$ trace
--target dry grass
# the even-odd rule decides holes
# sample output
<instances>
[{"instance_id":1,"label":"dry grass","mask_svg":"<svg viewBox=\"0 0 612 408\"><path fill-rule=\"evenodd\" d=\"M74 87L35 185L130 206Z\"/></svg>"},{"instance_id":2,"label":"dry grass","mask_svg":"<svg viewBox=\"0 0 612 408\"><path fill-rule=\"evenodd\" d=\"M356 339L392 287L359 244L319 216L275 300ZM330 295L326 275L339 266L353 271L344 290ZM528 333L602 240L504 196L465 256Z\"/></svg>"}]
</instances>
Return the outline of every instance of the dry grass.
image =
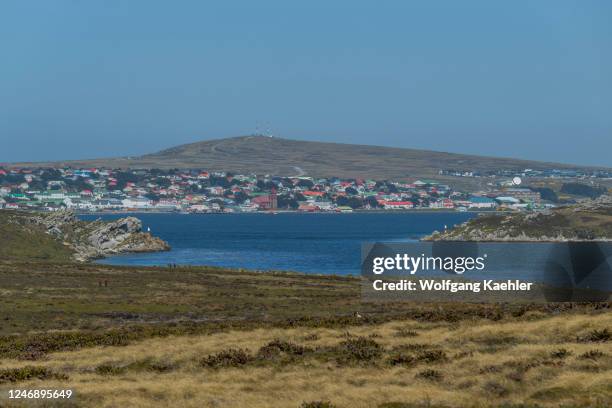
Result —
<instances>
[{"instance_id":1,"label":"dry grass","mask_svg":"<svg viewBox=\"0 0 612 408\"><path fill-rule=\"evenodd\" d=\"M6 389L71 388L77 394L72 405L89 407L158 406L203 407L378 407L383 408L485 406L604 406L612 397L612 315L609 304L560 304L370 303L361 301L359 279L279 273L258 273L212 268L134 268L67 264L0 261L1 294L0 323L0 406L6 406ZM108 280L108 287L98 285L99 280Z\"/></svg>"},{"instance_id":2,"label":"dry grass","mask_svg":"<svg viewBox=\"0 0 612 408\"><path fill-rule=\"evenodd\" d=\"M69 380L32 380L19 383L19 388L36 388L71 387L76 391L78 405L103 407L129 406L238 407L299 407L303 402L328 401L338 407L374 407L393 402L410 403L403 406L498 406L502 404L533 406L605 406L612 398L612 342L605 340L583 341L591 333L598 333L612 326L612 314L608 313L564 315L528 321L467 321L448 323L425 323L412 320L395 321L369 326L353 326L342 328L285 328L222 332L217 334L153 338L122 347L100 347L50 354L35 365L68 376ZM254 358L236 366L206 367L201 364L202 358L229 350L248 350ZM370 339L361 343L378 345L383 352L360 360L346 360L337 358L347 340ZM277 348L294 354L290 360L257 357L257 351L272 343ZM388 357L399 352L415 356L404 364L390 365ZM2 360L3 370L31 366L33 362ZM445 358L418 358L427 351L439 351ZM397 335L398 329L415 331L417 336L403 337Z\"/></svg>"}]
</instances>

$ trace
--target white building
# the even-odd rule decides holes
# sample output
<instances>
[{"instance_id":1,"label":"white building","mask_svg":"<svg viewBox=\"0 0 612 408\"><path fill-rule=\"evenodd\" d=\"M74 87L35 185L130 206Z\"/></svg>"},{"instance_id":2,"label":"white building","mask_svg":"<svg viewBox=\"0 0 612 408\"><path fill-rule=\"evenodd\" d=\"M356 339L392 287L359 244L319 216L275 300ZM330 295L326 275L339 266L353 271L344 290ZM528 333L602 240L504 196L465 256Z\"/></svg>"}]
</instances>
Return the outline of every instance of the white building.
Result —
<instances>
[{"instance_id":1,"label":"white building","mask_svg":"<svg viewBox=\"0 0 612 408\"><path fill-rule=\"evenodd\" d=\"M140 209L149 209L153 207L153 205L152 201L146 198L139 197L137 198L130 198L124 199L122 200L122 204L124 208Z\"/></svg>"}]
</instances>

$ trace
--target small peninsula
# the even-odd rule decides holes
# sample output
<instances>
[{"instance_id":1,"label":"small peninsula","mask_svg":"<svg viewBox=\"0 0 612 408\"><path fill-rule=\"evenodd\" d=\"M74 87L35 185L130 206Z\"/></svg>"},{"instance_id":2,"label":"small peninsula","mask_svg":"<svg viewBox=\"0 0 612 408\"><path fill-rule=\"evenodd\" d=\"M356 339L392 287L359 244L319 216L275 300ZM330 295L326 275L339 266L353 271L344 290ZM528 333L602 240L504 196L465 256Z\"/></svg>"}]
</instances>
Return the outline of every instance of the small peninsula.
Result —
<instances>
[{"instance_id":1,"label":"small peninsula","mask_svg":"<svg viewBox=\"0 0 612 408\"><path fill-rule=\"evenodd\" d=\"M505 215L495 214L484 215L442 232L437 231L422 240L427 241L459 241L526 242L534 241L543 242L594 241L612 241L612 196L602 196L597 199L585 201L574 205L555 208L543 212L527 213L513 213Z\"/></svg>"},{"instance_id":2,"label":"small peninsula","mask_svg":"<svg viewBox=\"0 0 612 408\"><path fill-rule=\"evenodd\" d=\"M143 231L142 222L134 217L127 217L112 221L83 221L78 219L72 211L59 211L46 213L18 211L1 211L0 216L0 235L5 238L0 238L0 258L10 259L15 257L46 261L74 261L83 262L121 253L165 251L171 249L168 243Z\"/></svg>"}]
</instances>

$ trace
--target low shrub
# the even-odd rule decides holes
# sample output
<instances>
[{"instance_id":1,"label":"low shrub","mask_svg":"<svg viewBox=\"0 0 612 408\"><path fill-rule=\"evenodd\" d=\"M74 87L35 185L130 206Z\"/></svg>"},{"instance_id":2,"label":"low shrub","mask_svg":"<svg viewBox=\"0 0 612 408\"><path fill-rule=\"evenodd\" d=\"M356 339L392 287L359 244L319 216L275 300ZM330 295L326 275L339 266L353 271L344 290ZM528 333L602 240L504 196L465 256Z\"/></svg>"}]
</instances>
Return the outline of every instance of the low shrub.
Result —
<instances>
[{"instance_id":1,"label":"low shrub","mask_svg":"<svg viewBox=\"0 0 612 408\"><path fill-rule=\"evenodd\" d=\"M444 362L448 360L446 353L442 350L435 349L431 350L426 349L424 350L419 350L416 354L403 352L397 352L391 355L388 360L388 363L393 366L400 365L413 365L421 362L426 363L435 363Z\"/></svg>"},{"instance_id":2,"label":"low shrub","mask_svg":"<svg viewBox=\"0 0 612 408\"><path fill-rule=\"evenodd\" d=\"M579 356L580 359L585 359L596 360L605 356L607 355L605 353L600 351L601 350L590 350L586 352Z\"/></svg>"},{"instance_id":3,"label":"low shrub","mask_svg":"<svg viewBox=\"0 0 612 408\"><path fill-rule=\"evenodd\" d=\"M120 375L130 371L148 371L160 373L168 372L174 369L174 365L169 363L156 361L152 359L148 358L127 364L119 364L110 362L101 364L95 368L95 372L100 375Z\"/></svg>"},{"instance_id":4,"label":"low shrub","mask_svg":"<svg viewBox=\"0 0 612 408\"><path fill-rule=\"evenodd\" d=\"M33 379L44 380L48 379L65 380L69 379L65 374L57 373L45 367L31 366L27 366L19 368L14 368L0 369L0 384L5 383L12 383L31 380Z\"/></svg>"},{"instance_id":5,"label":"low shrub","mask_svg":"<svg viewBox=\"0 0 612 408\"><path fill-rule=\"evenodd\" d=\"M442 350L425 350L417 353L416 360L428 363L443 362L448 360L446 353Z\"/></svg>"},{"instance_id":6,"label":"low shrub","mask_svg":"<svg viewBox=\"0 0 612 408\"><path fill-rule=\"evenodd\" d=\"M521 342L521 339L511 335L505 334L492 334L488 335L472 340L475 342L489 347L493 347L508 346L518 344Z\"/></svg>"},{"instance_id":7,"label":"low shrub","mask_svg":"<svg viewBox=\"0 0 612 408\"><path fill-rule=\"evenodd\" d=\"M612 340L612 332L607 328L602 329L595 329L576 339L580 342L607 342Z\"/></svg>"},{"instance_id":8,"label":"low shrub","mask_svg":"<svg viewBox=\"0 0 612 408\"><path fill-rule=\"evenodd\" d=\"M261 347L257 353L257 357L266 359L278 356L284 354L294 356L300 356L312 350L312 349L287 341L278 339L274 339L274 340Z\"/></svg>"},{"instance_id":9,"label":"low shrub","mask_svg":"<svg viewBox=\"0 0 612 408\"><path fill-rule=\"evenodd\" d=\"M550 355L552 358L559 359L564 359L571 355L573 353L572 352L564 348L560 348L560 349L554 351L550 353Z\"/></svg>"},{"instance_id":10,"label":"low shrub","mask_svg":"<svg viewBox=\"0 0 612 408\"><path fill-rule=\"evenodd\" d=\"M480 367L479 373L482 374L486 374L497 373L502 372L503 369L502 366L498 365L487 365L481 368Z\"/></svg>"},{"instance_id":11,"label":"low shrub","mask_svg":"<svg viewBox=\"0 0 612 408\"><path fill-rule=\"evenodd\" d=\"M547 358L540 358L528 357L530 358L510 361L504 363L504 366L499 366L502 368L505 366L515 369L518 374L522 374L526 373L532 369L539 367L543 365L555 365L562 364L562 362L554 361Z\"/></svg>"},{"instance_id":12,"label":"low shrub","mask_svg":"<svg viewBox=\"0 0 612 408\"><path fill-rule=\"evenodd\" d=\"M421 371L416 374L415 377L416 378L424 379L430 381L438 381L442 380L443 376L441 372L436 370L428 369Z\"/></svg>"},{"instance_id":13,"label":"low shrub","mask_svg":"<svg viewBox=\"0 0 612 408\"><path fill-rule=\"evenodd\" d=\"M96 367L95 370L96 374L103 375L119 375L123 374L127 372L127 366L119 365L111 363L105 363Z\"/></svg>"},{"instance_id":14,"label":"low shrub","mask_svg":"<svg viewBox=\"0 0 612 408\"><path fill-rule=\"evenodd\" d=\"M422 401L410 402L402 402L396 401L386 402L376 406L378 408L450 408L446 405L432 404L430 400L426 399ZM518 407L511 407L514 408L520 408ZM506 408L511 408L509 407L503 407ZM523 408L528 408L526 407L520 407Z\"/></svg>"},{"instance_id":15,"label":"low shrub","mask_svg":"<svg viewBox=\"0 0 612 408\"><path fill-rule=\"evenodd\" d=\"M303 402L300 406L300 408L335 408L337 407L330 402L328 401L312 401L310 402Z\"/></svg>"},{"instance_id":16,"label":"low shrub","mask_svg":"<svg viewBox=\"0 0 612 408\"><path fill-rule=\"evenodd\" d=\"M247 349L233 349L231 348L215 354L209 355L200 361L200 365L204 367L216 368L229 367L241 367L251 362L254 358Z\"/></svg>"},{"instance_id":17,"label":"low shrub","mask_svg":"<svg viewBox=\"0 0 612 408\"><path fill-rule=\"evenodd\" d=\"M382 346L374 340L369 338L360 336L358 337L350 338L340 343L339 350L342 356L342 359L360 362L369 362L380 357L384 350Z\"/></svg>"},{"instance_id":18,"label":"low shrub","mask_svg":"<svg viewBox=\"0 0 612 408\"><path fill-rule=\"evenodd\" d=\"M409 354L402 353L400 352L401 353L396 353L391 355L387 361L392 366L396 366L400 365L405 366L413 365L416 361L415 357L413 355Z\"/></svg>"},{"instance_id":19,"label":"low shrub","mask_svg":"<svg viewBox=\"0 0 612 408\"><path fill-rule=\"evenodd\" d=\"M39 359L49 353L59 351L74 350L85 347L104 346L119 346L128 345L130 338L130 334L117 330L108 330L110 331L100 333L82 332L71 332L38 334L35 336L26 336L22 337L12 336L8 336L0 337L0 357L7 358L17 358L31 360Z\"/></svg>"},{"instance_id":20,"label":"low shrub","mask_svg":"<svg viewBox=\"0 0 612 408\"><path fill-rule=\"evenodd\" d=\"M398 345L393 347L393 350L397 351L414 352L418 352L426 350L438 349L436 348L440 347L432 344L422 343L407 343L409 344L404 344Z\"/></svg>"},{"instance_id":21,"label":"low shrub","mask_svg":"<svg viewBox=\"0 0 612 408\"><path fill-rule=\"evenodd\" d=\"M133 371L147 371L159 373L165 373L171 371L176 368L174 364L169 362L154 360L149 358L131 363L127 366L127 369Z\"/></svg>"}]
</instances>

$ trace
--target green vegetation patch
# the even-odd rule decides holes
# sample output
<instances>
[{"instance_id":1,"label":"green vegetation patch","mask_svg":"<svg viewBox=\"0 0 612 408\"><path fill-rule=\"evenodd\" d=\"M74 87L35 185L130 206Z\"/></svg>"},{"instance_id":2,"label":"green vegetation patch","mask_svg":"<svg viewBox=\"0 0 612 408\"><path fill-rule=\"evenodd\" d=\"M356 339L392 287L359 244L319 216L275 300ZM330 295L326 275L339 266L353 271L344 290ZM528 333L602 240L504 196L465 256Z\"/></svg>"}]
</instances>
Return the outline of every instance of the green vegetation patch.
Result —
<instances>
[{"instance_id":1,"label":"green vegetation patch","mask_svg":"<svg viewBox=\"0 0 612 408\"><path fill-rule=\"evenodd\" d=\"M105 363L98 365L95 369L96 374L103 375L121 375L130 371L139 372L147 372L166 373L176 369L175 365L164 361L159 361L149 358L140 360L127 364Z\"/></svg>"},{"instance_id":2,"label":"green vegetation patch","mask_svg":"<svg viewBox=\"0 0 612 408\"><path fill-rule=\"evenodd\" d=\"M370 338L360 336L358 337L351 337L341 343L336 349L339 355L338 358L339 362L343 363L352 362L371 362L381 357L384 350L383 346L374 340Z\"/></svg>"},{"instance_id":3,"label":"green vegetation patch","mask_svg":"<svg viewBox=\"0 0 612 408\"><path fill-rule=\"evenodd\" d=\"M218 353L212 354L207 356L200 361L200 365L204 367L213 368L241 367L251 362L255 359L248 349L239 349L229 348L231 349L224 350Z\"/></svg>"},{"instance_id":4,"label":"green vegetation patch","mask_svg":"<svg viewBox=\"0 0 612 408\"><path fill-rule=\"evenodd\" d=\"M13 383L32 380L36 379L41 380L53 379L60 380L67 380L68 376L53 371L45 367L33 366L27 366L19 368L14 368L0 369L0 384L5 383Z\"/></svg>"},{"instance_id":5,"label":"green vegetation patch","mask_svg":"<svg viewBox=\"0 0 612 408\"><path fill-rule=\"evenodd\" d=\"M312 401L308 402L303 402L300 406L300 408L336 408L336 405L335 405L328 401Z\"/></svg>"},{"instance_id":6,"label":"green vegetation patch","mask_svg":"<svg viewBox=\"0 0 612 408\"><path fill-rule=\"evenodd\" d=\"M26 215L15 211L0 211L0 260L4 261L19 260L33 262L69 262L72 256L72 251L43 230L40 226L25 223Z\"/></svg>"}]
</instances>

